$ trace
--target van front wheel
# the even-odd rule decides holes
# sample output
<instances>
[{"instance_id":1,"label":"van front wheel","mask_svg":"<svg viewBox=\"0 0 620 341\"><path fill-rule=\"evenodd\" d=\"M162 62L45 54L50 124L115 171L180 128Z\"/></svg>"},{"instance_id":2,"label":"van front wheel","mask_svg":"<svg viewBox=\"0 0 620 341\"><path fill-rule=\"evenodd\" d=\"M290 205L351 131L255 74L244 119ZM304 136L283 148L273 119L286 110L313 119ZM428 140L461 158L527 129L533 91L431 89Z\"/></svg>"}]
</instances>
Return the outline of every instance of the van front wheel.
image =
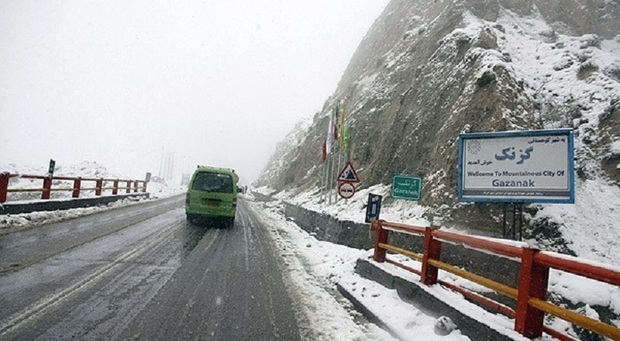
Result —
<instances>
[{"instance_id":1,"label":"van front wheel","mask_svg":"<svg viewBox=\"0 0 620 341\"><path fill-rule=\"evenodd\" d=\"M233 217L234 218L229 218L228 222L227 223L227 227L230 229L232 229L234 225L235 218Z\"/></svg>"}]
</instances>

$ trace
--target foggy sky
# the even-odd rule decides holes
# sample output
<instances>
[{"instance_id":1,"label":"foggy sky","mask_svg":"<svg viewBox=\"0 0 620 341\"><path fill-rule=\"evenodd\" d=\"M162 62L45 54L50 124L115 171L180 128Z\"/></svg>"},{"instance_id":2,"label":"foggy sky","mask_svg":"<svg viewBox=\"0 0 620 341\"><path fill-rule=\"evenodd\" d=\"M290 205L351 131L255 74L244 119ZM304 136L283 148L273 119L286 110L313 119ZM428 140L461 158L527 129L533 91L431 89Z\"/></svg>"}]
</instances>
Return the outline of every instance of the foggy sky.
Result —
<instances>
[{"instance_id":1,"label":"foggy sky","mask_svg":"<svg viewBox=\"0 0 620 341\"><path fill-rule=\"evenodd\" d=\"M140 178L148 171L158 175L162 153L175 153L175 173L191 172L197 164L233 167L247 182L256 178L277 144L301 118L313 116L333 92L355 49L388 0L229 0L225 1L103 0L0 0L0 166L9 164L46 166L51 157L60 165L95 160L113 172Z\"/></svg>"}]
</instances>

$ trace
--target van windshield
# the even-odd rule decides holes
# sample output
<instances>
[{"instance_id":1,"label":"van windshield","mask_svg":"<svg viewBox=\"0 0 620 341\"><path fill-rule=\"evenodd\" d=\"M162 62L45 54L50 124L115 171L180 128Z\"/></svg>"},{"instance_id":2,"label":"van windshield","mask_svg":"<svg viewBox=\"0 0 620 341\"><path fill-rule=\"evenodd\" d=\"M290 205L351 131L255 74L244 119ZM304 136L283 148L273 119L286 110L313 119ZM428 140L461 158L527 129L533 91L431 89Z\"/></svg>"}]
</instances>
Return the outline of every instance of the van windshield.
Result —
<instances>
[{"instance_id":1,"label":"van windshield","mask_svg":"<svg viewBox=\"0 0 620 341\"><path fill-rule=\"evenodd\" d=\"M193 190L200 190L212 192L227 193L233 193L233 183L232 178L229 174L224 174L204 172L201 172L196 174L192 187Z\"/></svg>"}]
</instances>

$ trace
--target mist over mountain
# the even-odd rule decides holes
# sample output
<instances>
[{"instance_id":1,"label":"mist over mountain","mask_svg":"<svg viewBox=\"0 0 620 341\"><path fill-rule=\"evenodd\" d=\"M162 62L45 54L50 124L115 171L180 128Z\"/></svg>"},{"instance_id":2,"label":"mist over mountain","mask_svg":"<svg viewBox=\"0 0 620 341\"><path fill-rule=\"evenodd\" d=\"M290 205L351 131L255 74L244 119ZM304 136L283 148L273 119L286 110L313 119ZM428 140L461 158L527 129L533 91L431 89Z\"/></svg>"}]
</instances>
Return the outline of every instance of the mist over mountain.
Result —
<instances>
[{"instance_id":1,"label":"mist over mountain","mask_svg":"<svg viewBox=\"0 0 620 341\"><path fill-rule=\"evenodd\" d=\"M620 179L620 2L611 0L488 0L392 0L363 39L343 75L336 90L310 122L302 123L281 143L255 186L266 186L277 192L285 191L291 196L304 192L320 193L324 163L321 157L321 147L326 137L331 113L338 103L346 105L345 125L350 129L349 155L361 178L360 189L379 184L389 184L395 174L423 176L424 182L420 205L427 207L426 218L441 217L447 225L469 229L497 229L501 205L457 203L457 141L460 133L562 128L574 129L577 203L581 200L580 193L593 179L606 191L616 191ZM528 205L532 224L549 221L538 213L546 209L544 205Z\"/></svg>"}]
</instances>

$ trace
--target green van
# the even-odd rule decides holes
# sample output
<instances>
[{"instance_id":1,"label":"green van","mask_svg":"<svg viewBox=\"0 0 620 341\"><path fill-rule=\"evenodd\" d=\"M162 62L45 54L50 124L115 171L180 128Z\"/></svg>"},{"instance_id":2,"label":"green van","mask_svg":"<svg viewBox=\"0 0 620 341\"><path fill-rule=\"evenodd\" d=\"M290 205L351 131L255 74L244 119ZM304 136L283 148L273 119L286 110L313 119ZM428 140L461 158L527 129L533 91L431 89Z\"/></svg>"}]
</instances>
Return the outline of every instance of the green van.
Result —
<instances>
[{"instance_id":1,"label":"green van","mask_svg":"<svg viewBox=\"0 0 620 341\"><path fill-rule=\"evenodd\" d=\"M237 185L239 178L233 169L204 166L198 166L192 176L188 185L188 190L186 196L185 208L187 219L190 223L197 218L218 219L224 221L227 227L232 228L234 224L237 202L237 197L238 189Z\"/></svg>"}]
</instances>

